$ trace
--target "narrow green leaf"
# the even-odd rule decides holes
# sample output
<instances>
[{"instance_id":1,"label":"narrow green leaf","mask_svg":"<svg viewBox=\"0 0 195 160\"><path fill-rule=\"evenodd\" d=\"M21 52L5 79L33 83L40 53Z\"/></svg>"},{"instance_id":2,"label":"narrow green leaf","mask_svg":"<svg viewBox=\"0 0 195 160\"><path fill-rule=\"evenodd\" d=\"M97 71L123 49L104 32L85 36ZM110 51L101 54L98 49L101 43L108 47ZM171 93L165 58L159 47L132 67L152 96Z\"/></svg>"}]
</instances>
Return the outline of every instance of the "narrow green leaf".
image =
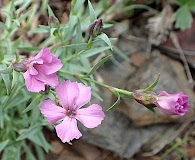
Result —
<instances>
[{"instance_id":1,"label":"narrow green leaf","mask_svg":"<svg viewBox=\"0 0 195 160\"><path fill-rule=\"evenodd\" d=\"M35 146L36 153L39 160L45 160L45 154L43 149L41 149L43 148L37 145L33 145Z\"/></svg>"},{"instance_id":2,"label":"narrow green leaf","mask_svg":"<svg viewBox=\"0 0 195 160\"><path fill-rule=\"evenodd\" d=\"M174 143L161 155L162 159L166 159L167 154L168 155L175 150L178 150L179 152L180 146L181 146L187 142L191 140L192 141L194 140L188 137L184 137L186 138L181 139L178 141L177 141ZM181 157L179 158L179 155L178 158L178 159L183 159ZM184 159L188 157L183 157Z\"/></svg>"},{"instance_id":3,"label":"narrow green leaf","mask_svg":"<svg viewBox=\"0 0 195 160\"><path fill-rule=\"evenodd\" d=\"M27 102L31 97L28 95L21 95L17 94L18 95L11 99L11 102L8 103L6 107L6 109L9 109L14 107L21 106ZM20 97L25 96L22 98Z\"/></svg>"},{"instance_id":4,"label":"narrow green leaf","mask_svg":"<svg viewBox=\"0 0 195 160\"><path fill-rule=\"evenodd\" d=\"M2 105L2 108L10 107L8 105L9 102L11 102L12 98L16 96L18 93L24 86L19 87L18 85L15 85L12 89L10 94Z\"/></svg>"},{"instance_id":5,"label":"narrow green leaf","mask_svg":"<svg viewBox=\"0 0 195 160\"><path fill-rule=\"evenodd\" d=\"M4 108L0 107L0 128L3 129L4 127L4 118L3 109Z\"/></svg>"},{"instance_id":6,"label":"narrow green leaf","mask_svg":"<svg viewBox=\"0 0 195 160\"><path fill-rule=\"evenodd\" d=\"M0 152L4 150L4 149L7 145L9 142L9 140L6 140L0 143Z\"/></svg>"},{"instance_id":7,"label":"narrow green leaf","mask_svg":"<svg viewBox=\"0 0 195 160\"><path fill-rule=\"evenodd\" d=\"M77 16L73 15L72 14L69 18L68 26L70 27L66 28L66 33L65 34L64 41L66 41L70 40L73 36L75 32L77 21L78 20Z\"/></svg>"},{"instance_id":8,"label":"narrow green leaf","mask_svg":"<svg viewBox=\"0 0 195 160\"><path fill-rule=\"evenodd\" d=\"M17 147L17 152L16 153L15 160L21 160L21 145Z\"/></svg>"},{"instance_id":9,"label":"narrow green leaf","mask_svg":"<svg viewBox=\"0 0 195 160\"><path fill-rule=\"evenodd\" d=\"M39 105L40 102L39 97L40 99L40 95L37 95L31 102L27 107L26 109L21 112L24 113L25 113L31 110L38 105Z\"/></svg>"},{"instance_id":10,"label":"narrow green leaf","mask_svg":"<svg viewBox=\"0 0 195 160\"><path fill-rule=\"evenodd\" d=\"M5 148L4 147L2 158L1 156L1 160L17 160L18 155L20 148L20 144L16 144L18 145L10 145Z\"/></svg>"},{"instance_id":11,"label":"narrow green leaf","mask_svg":"<svg viewBox=\"0 0 195 160\"><path fill-rule=\"evenodd\" d=\"M26 1L18 1L18 5L20 5L19 9L15 10L20 12L17 13L17 16L19 16L19 14L23 11L24 11L29 7L32 2L32 0L28 0ZM17 1L14 0L14 3L16 7L17 5Z\"/></svg>"},{"instance_id":12,"label":"narrow green leaf","mask_svg":"<svg viewBox=\"0 0 195 160\"><path fill-rule=\"evenodd\" d=\"M47 8L47 6L49 2L48 1L50 0L42 0L41 3L41 13L44 14Z\"/></svg>"},{"instance_id":13,"label":"narrow green leaf","mask_svg":"<svg viewBox=\"0 0 195 160\"><path fill-rule=\"evenodd\" d=\"M39 48L42 48L46 46L50 46L53 42L54 41L57 39L53 36L51 36L47 38L43 41L41 41L43 42L39 44Z\"/></svg>"},{"instance_id":14,"label":"narrow green leaf","mask_svg":"<svg viewBox=\"0 0 195 160\"><path fill-rule=\"evenodd\" d=\"M16 57L16 55L10 55L9 53L9 55L6 53L5 52L4 59L6 61L11 61L15 59Z\"/></svg>"},{"instance_id":15,"label":"narrow green leaf","mask_svg":"<svg viewBox=\"0 0 195 160\"><path fill-rule=\"evenodd\" d=\"M21 130L22 133L21 134L16 140L16 141L20 141L30 137L31 136L40 131L41 127L40 125L36 125L34 126L30 127L32 128L26 129Z\"/></svg>"},{"instance_id":16,"label":"narrow green leaf","mask_svg":"<svg viewBox=\"0 0 195 160\"><path fill-rule=\"evenodd\" d=\"M135 9L144 9L149 11L154 14L158 14L159 12L156 10L146 5L138 4L132 4L134 5L130 5L122 9L124 10L121 11L125 12Z\"/></svg>"},{"instance_id":17,"label":"narrow green leaf","mask_svg":"<svg viewBox=\"0 0 195 160\"><path fill-rule=\"evenodd\" d=\"M105 33L103 33L98 36L98 37L102 39L110 48L112 50L113 50L112 45L109 38L108 37Z\"/></svg>"},{"instance_id":18,"label":"narrow green leaf","mask_svg":"<svg viewBox=\"0 0 195 160\"><path fill-rule=\"evenodd\" d=\"M90 69L89 73L88 73L83 77L88 77L93 74L96 70L108 60L112 55L109 55L107 56L102 59L96 64L95 64L91 70Z\"/></svg>"},{"instance_id":19,"label":"narrow green leaf","mask_svg":"<svg viewBox=\"0 0 195 160\"><path fill-rule=\"evenodd\" d=\"M86 0L76 0L76 4L75 2L73 10L74 14L77 14L81 8L85 1Z\"/></svg>"},{"instance_id":20,"label":"narrow green leaf","mask_svg":"<svg viewBox=\"0 0 195 160\"><path fill-rule=\"evenodd\" d=\"M115 54L116 52L116 56L117 55L124 61L128 61L128 59L129 59L127 55L117 47L115 46L113 46L113 50ZM117 59L116 61L115 57L112 57L111 61L112 59L114 64L117 63Z\"/></svg>"},{"instance_id":21,"label":"narrow green leaf","mask_svg":"<svg viewBox=\"0 0 195 160\"><path fill-rule=\"evenodd\" d=\"M20 45L19 48L21 51L28 52L39 52L41 48L33 47L29 45L23 44L24 45Z\"/></svg>"},{"instance_id":22,"label":"narrow green leaf","mask_svg":"<svg viewBox=\"0 0 195 160\"><path fill-rule=\"evenodd\" d=\"M12 65L10 64L7 68L3 69L0 69L0 73L3 74L8 74L12 72Z\"/></svg>"},{"instance_id":23,"label":"narrow green leaf","mask_svg":"<svg viewBox=\"0 0 195 160\"><path fill-rule=\"evenodd\" d=\"M49 5L47 6L49 17L52 17L50 16L56 17L50 6Z\"/></svg>"},{"instance_id":24,"label":"narrow green leaf","mask_svg":"<svg viewBox=\"0 0 195 160\"><path fill-rule=\"evenodd\" d=\"M82 43L82 39L83 39L82 35L82 31L80 21L78 18L77 27L76 34L77 32L76 37L76 41L77 45L78 43Z\"/></svg>"},{"instance_id":25,"label":"narrow green leaf","mask_svg":"<svg viewBox=\"0 0 195 160\"><path fill-rule=\"evenodd\" d=\"M77 49L81 49L86 50L87 48L87 43L82 43L78 44L70 44L65 46L65 47L70 48Z\"/></svg>"},{"instance_id":26,"label":"narrow green leaf","mask_svg":"<svg viewBox=\"0 0 195 160\"><path fill-rule=\"evenodd\" d=\"M90 57L102 52L106 50L110 49L110 46L103 46L105 47L100 47L91 49L84 52L81 54L85 57Z\"/></svg>"},{"instance_id":27,"label":"narrow green leaf","mask_svg":"<svg viewBox=\"0 0 195 160\"><path fill-rule=\"evenodd\" d=\"M80 60L84 67L87 71L91 69L90 63L89 59L82 57L81 56Z\"/></svg>"},{"instance_id":28,"label":"narrow green leaf","mask_svg":"<svg viewBox=\"0 0 195 160\"><path fill-rule=\"evenodd\" d=\"M90 22L93 23L97 18L95 14L95 12L92 5L90 1L88 0L88 4L90 17Z\"/></svg>"},{"instance_id":29,"label":"narrow green leaf","mask_svg":"<svg viewBox=\"0 0 195 160\"><path fill-rule=\"evenodd\" d=\"M11 84L10 78L9 74L1 74L3 80L6 88L7 94L8 96L10 94Z\"/></svg>"},{"instance_id":30,"label":"narrow green leaf","mask_svg":"<svg viewBox=\"0 0 195 160\"><path fill-rule=\"evenodd\" d=\"M2 22L0 22L0 28L5 29L3 30L7 30L7 26Z\"/></svg>"},{"instance_id":31,"label":"narrow green leaf","mask_svg":"<svg viewBox=\"0 0 195 160\"><path fill-rule=\"evenodd\" d=\"M32 29L29 33L33 34L42 33L49 33L50 31L50 27L49 26L39 25L39 28Z\"/></svg>"},{"instance_id":32,"label":"narrow green leaf","mask_svg":"<svg viewBox=\"0 0 195 160\"><path fill-rule=\"evenodd\" d=\"M143 90L144 91L150 91L156 86L159 81L160 77L160 73L159 72L157 79L148 87Z\"/></svg>"},{"instance_id":33,"label":"narrow green leaf","mask_svg":"<svg viewBox=\"0 0 195 160\"><path fill-rule=\"evenodd\" d=\"M30 121L30 125L37 124L35 123L39 122L42 117L40 111L40 107L39 106L41 105L37 104L39 105L34 106L30 113L29 112L30 116L28 118Z\"/></svg>"},{"instance_id":34,"label":"narrow green leaf","mask_svg":"<svg viewBox=\"0 0 195 160\"><path fill-rule=\"evenodd\" d=\"M14 51L18 48L22 41L22 37L19 37L19 38L15 40L12 44L12 50L14 50Z\"/></svg>"},{"instance_id":35,"label":"narrow green leaf","mask_svg":"<svg viewBox=\"0 0 195 160\"><path fill-rule=\"evenodd\" d=\"M120 94L117 92L117 95L116 96L117 96L117 99L114 104L110 107L106 111L112 110L110 110L118 106L120 104L120 99L121 97L120 97ZM116 94L116 93L115 94Z\"/></svg>"},{"instance_id":36,"label":"narrow green leaf","mask_svg":"<svg viewBox=\"0 0 195 160\"><path fill-rule=\"evenodd\" d=\"M103 101L102 97L100 97L100 95L96 92L92 92L92 95L100 101Z\"/></svg>"},{"instance_id":37,"label":"narrow green leaf","mask_svg":"<svg viewBox=\"0 0 195 160\"><path fill-rule=\"evenodd\" d=\"M22 146L26 154L26 159L29 160L37 160L33 154L32 150L28 147L30 146L26 144L22 144L24 145Z\"/></svg>"},{"instance_id":38,"label":"narrow green leaf","mask_svg":"<svg viewBox=\"0 0 195 160\"><path fill-rule=\"evenodd\" d=\"M30 9L32 10L29 10L29 14L27 19L25 27L26 26L32 25L30 24L32 23L35 16L37 12L37 7L39 6L35 5Z\"/></svg>"},{"instance_id":39,"label":"narrow green leaf","mask_svg":"<svg viewBox=\"0 0 195 160\"><path fill-rule=\"evenodd\" d=\"M101 39L99 38L95 38L93 41L88 43L88 45L95 46L105 46L105 42ZM116 38L109 38L111 42L112 41L116 41ZM91 47L88 47L89 50ZM91 43L91 44L90 45L90 43ZM114 47L114 46L113 45L113 47Z\"/></svg>"},{"instance_id":40,"label":"narrow green leaf","mask_svg":"<svg viewBox=\"0 0 195 160\"><path fill-rule=\"evenodd\" d=\"M29 137L28 138L29 140L41 147L47 152L49 151L50 148L51 150L51 145L47 142L42 132L38 132L37 134L32 135Z\"/></svg>"},{"instance_id":41,"label":"narrow green leaf","mask_svg":"<svg viewBox=\"0 0 195 160\"><path fill-rule=\"evenodd\" d=\"M13 78L12 82L11 89L17 84L20 76L20 72L14 71L13 69Z\"/></svg>"}]
</instances>

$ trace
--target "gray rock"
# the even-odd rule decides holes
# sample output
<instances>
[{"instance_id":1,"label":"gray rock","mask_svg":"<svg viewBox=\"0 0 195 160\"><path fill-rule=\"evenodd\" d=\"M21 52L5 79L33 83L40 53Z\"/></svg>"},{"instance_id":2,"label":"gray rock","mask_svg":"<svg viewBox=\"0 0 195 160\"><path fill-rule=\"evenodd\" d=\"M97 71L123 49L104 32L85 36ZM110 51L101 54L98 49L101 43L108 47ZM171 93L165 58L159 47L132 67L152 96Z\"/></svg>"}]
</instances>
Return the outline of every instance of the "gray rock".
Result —
<instances>
[{"instance_id":1,"label":"gray rock","mask_svg":"<svg viewBox=\"0 0 195 160\"><path fill-rule=\"evenodd\" d=\"M80 125L81 131L83 134L82 139L87 142L100 147L114 152L124 158L130 158L141 150L143 146L148 149L146 151L152 153L156 146L150 144L157 144L161 146L165 145L164 142L170 142L168 138L175 134L175 131L185 119L192 116L193 110L187 115L182 118L177 116L166 116L159 111L157 121L155 121L153 113L133 100L124 99L120 106L106 113L106 117L102 124L98 127L93 129L88 129ZM158 93L162 90L165 90L170 93L182 91L193 98L194 95L191 91L186 80L182 65L162 55L158 52L153 52L151 59L147 60L139 66L135 66L130 63L125 63L118 66L106 66L98 73L102 76L101 78L104 82L113 86L121 88L125 88L130 91L147 87L149 85L154 81L159 72L162 75L159 83L154 90ZM105 101L101 102L95 102L102 105L105 110L114 103L113 96L108 90L100 88L99 92ZM172 124L162 124L166 122ZM159 148L158 151L163 148Z\"/></svg>"},{"instance_id":2,"label":"gray rock","mask_svg":"<svg viewBox=\"0 0 195 160\"><path fill-rule=\"evenodd\" d=\"M139 151L142 145L149 141L151 142L151 139L155 139L159 140L159 137L163 138L164 135L165 137L168 129L170 135L170 132L174 132L174 130L176 126L172 125L168 127L164 125L156 126L152 126L145 128L141 128L134 126L132 122L126 117L123 114L113 110L106 114L106 118L103 122L98 128L92 129L88 129L80 126L81 129L82 127L82 132L83 134L82 139L89 143L114 152L118 155L124 158L130 158L136 153Z\"/></svg>"},{"instance_id":3,"label":"gray rock","mask_svg":"<svg viewBox=\"0 0 195 160\"><path fill-rule=\"evenodd\" d=\"M153 83L159 73L161 74L159 82L153 90L155 92L158 94L162 91L167 91L168 93L172 93L183 92L189 96L191 106L194 106L195 104L194 94L187 81L183 67L179 62L173 60L166 56L162 55L157 51L154 51L151 56L152 57L143 64L140 68L135 71L134 75L127 79L126 86L126 90L133 91L139 89L143 89L147 87ZM164 115L161 111L157 110L157 114L158 116L157 121L154 121L154 117L152 113L147 109L143 107L144 106L139 104L135 101L131 101L124 99L124 103L121 104L117 109L125 114L132 120L133 120L135 124L140 126L144 125L148 125L156 123L167 123L178 122L178 121L182 122L187 119L194 115L194 111L192 108L184 117L176 116L168 116Z\"/></svg>"}]
</instances>

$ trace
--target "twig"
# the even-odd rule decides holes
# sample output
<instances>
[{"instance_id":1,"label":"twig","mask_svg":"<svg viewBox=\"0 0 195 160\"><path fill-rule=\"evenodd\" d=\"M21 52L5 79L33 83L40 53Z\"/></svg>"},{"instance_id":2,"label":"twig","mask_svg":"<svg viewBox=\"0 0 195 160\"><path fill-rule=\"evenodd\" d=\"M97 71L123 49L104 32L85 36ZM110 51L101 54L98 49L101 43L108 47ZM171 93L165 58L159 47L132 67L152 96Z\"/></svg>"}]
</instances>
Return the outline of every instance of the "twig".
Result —
<instances>
[{"instance_id":1,"label":"twig","mask_svg":"<svg viewBox=\"0 0 195 160\"><path fill-rule=\"evenodd\" d=\"M194 82L193 78L192 77L188 63L183 51L178 41L178 39L176 35L174 34L176 33L171 32L170 35L170 37L173 43L178 51L178 53L179 53L185 69L188 80L191 84Z\"/></svg>"}]
</instances>

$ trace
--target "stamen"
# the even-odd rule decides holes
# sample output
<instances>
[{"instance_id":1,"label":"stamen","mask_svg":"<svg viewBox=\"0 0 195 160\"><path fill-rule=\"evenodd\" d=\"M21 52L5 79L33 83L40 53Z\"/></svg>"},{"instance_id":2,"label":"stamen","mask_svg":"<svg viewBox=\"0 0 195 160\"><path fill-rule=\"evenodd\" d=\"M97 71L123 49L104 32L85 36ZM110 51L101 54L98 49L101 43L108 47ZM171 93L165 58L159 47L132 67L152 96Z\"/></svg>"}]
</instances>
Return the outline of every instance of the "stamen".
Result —
<instances>
[{"instance_id":1,"label":"stamen","mask_svg":"<svg viewBox=\"0 0 195 160\"><path fill-rule=\"evenodd\" d=\"M75 112L71 110L67 110L66 115L72 118L75 116Z\"/></svg>"}]
</instances>

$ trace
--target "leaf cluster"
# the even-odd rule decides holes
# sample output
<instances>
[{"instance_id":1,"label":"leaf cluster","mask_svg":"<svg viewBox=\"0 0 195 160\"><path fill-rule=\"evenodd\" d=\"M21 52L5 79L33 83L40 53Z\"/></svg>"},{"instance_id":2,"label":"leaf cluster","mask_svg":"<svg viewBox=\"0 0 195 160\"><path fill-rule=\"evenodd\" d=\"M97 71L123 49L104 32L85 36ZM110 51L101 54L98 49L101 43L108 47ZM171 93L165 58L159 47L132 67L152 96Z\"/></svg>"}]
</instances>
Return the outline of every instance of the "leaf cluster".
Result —
<instances>
[{"instance_id":1,"label":"leaf cluster","mask_svg":"<svg viewBox=\"0 0 195 160\"><path fill-rule=\"evenodd\" d=\"M51 51L59 57L64 65L58 74L60 81L68 79L73 81L77 80L91 86L95 97L101 99L97 92L98 90L94 83L77 77L74 75L79 75L93 79L94 72L110 58L110 51L113 47L111 43L112 40L104 32L91 39L88 33L88 28L98 15L98 11L94 9L90 1L88 1L88 7L84 5L85 0L75 0L71 1L71 10L68 22L65 24L59 22L59 21L48 4L49 0L44 0L40 2L33 0L12 0L1 9L2 15L5 15L5 20L0 23L0 42L0 87L3 88L0 93L0 143L1 159L4 160L10 159L19 160L23 157L26 159L44 159L44 155L51 147L45 139L42 128L48 124L41 114L39 109L40 105L44 99L49 97L54 99L54 95L50 92L48 95L29 93L26 89L22 73L12 70L12 64L14 61L18 61L18 55L20 60L33 56L39 52L41 48L45 46L49 47ZM41 25L36 28L30 28L35 16L41 16L47 12L50 18L50 22L48 18L48 25ZM41 43L36 46L33 45L24 41L25 35L20 33L25 33L33 37L40 34L44 35L45 39ZM99 61L94 64L92 63L101 52L105 52L105 56Z\"/></svg>"}]
</instances>

